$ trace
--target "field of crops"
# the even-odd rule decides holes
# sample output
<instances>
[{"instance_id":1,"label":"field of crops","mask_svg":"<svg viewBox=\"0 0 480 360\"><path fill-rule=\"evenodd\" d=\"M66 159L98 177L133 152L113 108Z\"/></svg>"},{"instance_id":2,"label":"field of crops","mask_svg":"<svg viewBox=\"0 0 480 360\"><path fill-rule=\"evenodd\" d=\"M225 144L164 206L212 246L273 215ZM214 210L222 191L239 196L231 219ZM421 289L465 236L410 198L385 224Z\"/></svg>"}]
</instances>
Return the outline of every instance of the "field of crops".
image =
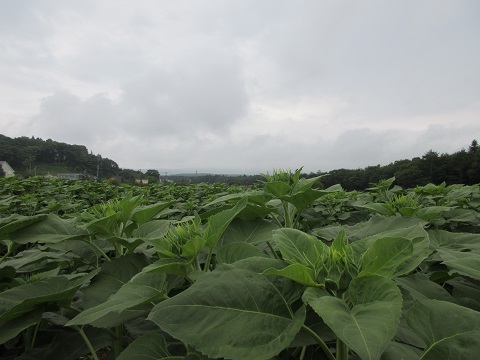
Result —
<instances>
[{"instance_id":1,"label":"field of crops","mask_svg":"<svg viewBox=\"0 0 480 360\"><path fill-rule=\"evenodd\" d=\"M0 179L0 358L24 360L127 359L314 359L477 359L480 353L480 186L431 185L409 189L395 187L393 178L375 184L365 192L346 192L338 185L322 190L319 178L305 179L297 172L279 170L265 176L265 182L251 188L218 184L128 186L44 178Z\"/></svg>"}]
</instances>

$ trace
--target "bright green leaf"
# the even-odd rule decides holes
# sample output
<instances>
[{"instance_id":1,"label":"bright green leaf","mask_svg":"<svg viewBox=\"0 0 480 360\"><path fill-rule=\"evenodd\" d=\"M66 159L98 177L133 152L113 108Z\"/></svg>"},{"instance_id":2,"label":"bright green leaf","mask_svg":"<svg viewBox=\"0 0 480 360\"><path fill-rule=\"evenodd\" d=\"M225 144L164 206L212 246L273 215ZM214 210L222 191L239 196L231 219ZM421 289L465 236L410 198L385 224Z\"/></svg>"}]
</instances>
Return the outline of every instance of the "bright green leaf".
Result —
<instances>
[{"instance_id":1,"label":"bright green leaf","mask_svg":"<svg viewBox=\"0 0 480 360\"><path fill-rule=\"evenodd\" d=\"M290 263L298 263L310 267L314 269L321 259L328 247L315 237L295 229L278 229L273 232L273 237L280 250L284 260Z\"/></svg>"},{"instance_id":2,"label":"bright green leaf","mask_svg":"<svg viewBox=\"0 0 480 360\"><path fill-rule=\"evenodd\" d=\"M315 274L313 269L301 264L295 263L297 264L292 264L282 269L269 268L262 273L264 275L276 275L288 278L293 280L301 284L308 286L324 286L324 284L317 283Z\"/></svg>"},{"instance_id":3,"label":"bright green leaf","mask_svg":"<svg viewBox=\"0 0 480 360\"><path fill-rule=\"evenodd\" d=\"M208 225L205 231L205 235L207 244L210 249L213 249L219 240L223 233L230 223L247 204L247 198L243 198L232 208L221 212L212 216L208 220Z\"/></svg>"},{"instance_id":4,"label":"bright green leaf","mask_svg":"<svg viewBox=\"0 0 480 360\"><path fill-rule=\"evenodd\" d=\"M400 291L392 280L378 276L362 276L352 280L348 290L349 298L352 305L352 309L341 299L328 295L325 291L312 288L306 290L303 297L304 302L308 303L343 342L359 355L361 359L366 360L379 359L397 330L401 313L402 299Z\"/></svg>"},{"instance_id":5,"label":"bright green leaf","mask_svg":"<svg viewBox=\"0 0 480 360\"><path fill-rule=\"evenodd\" d=\"M436 300L423 300L415 304L410 310L407 315L407 322L414 332L425 342L427 346L421 357L422 360L433 360L446 359L453 360L476 359L480 351L480 312L475 311L452 303Z\"/></svg>"},{"instance_id":6,"label":"bright green leaf","mask_svg":"<svg viewBox=\"0 0 480 360\"><path fill-rule=\"evenodd\" d=\"M231 264L237 261L251 257L266 257L265 253L264 253L257 247L249 243L243 242L236 242L234 243L230 243L223 246L217 251L216 255L216 259L217 263L223 264L221 263Z\"/></svg>"},{"instance_id":7,"label":"bright green leaf","mask_svg":"<svg viewBox=\"0 0 480 360\"><path fill-rule=\"evenodd\" d=\"M412 255L413 251L412 242L408 239L392 237L394 238L387 237L379 239L370 247L367 250L363 255L361 260L362 264L359 276L368 275L379 275L387 277L392 277L402 275L402 273L398 273L397 268L403 263Z\"/></svg>"}]
</instances>

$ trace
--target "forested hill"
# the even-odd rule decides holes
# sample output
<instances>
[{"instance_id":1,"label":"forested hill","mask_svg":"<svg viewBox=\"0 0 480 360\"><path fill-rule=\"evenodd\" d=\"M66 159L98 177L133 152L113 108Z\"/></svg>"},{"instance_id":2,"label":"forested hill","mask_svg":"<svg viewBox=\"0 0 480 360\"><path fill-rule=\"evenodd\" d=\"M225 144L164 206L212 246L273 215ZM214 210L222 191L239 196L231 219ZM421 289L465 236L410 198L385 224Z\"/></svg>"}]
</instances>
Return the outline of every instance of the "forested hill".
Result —
<instances>
[{"instance_id":1,"label":"forested hill","mask_svg":"<svg viewBox=\"0 0 480 360\"><path fill-rule=\"evenodd\" d=\"M16 173L24 176L33 175L41 175L53 169L53 172L74 172L85 173L96 176L98 173L101 178L107 178L118 174L120 169L116 162L108 158L104 158L100 155L95 155L82 145L72 145L54 141L50 139L44 140L37 138L22 137L12 138L0 134L0 160L6 161L15 169Z\"/></svg>"},{"instance_id":2,"label":"forested hill","mask_svg":"<svg viewBox=\"0 0 480 360\"><path fill-rule=\"evenodd\" d=\"M336 184L340 184L347 190L363 190L369 187L373 183L377 183L381 180L396 177L395 184L405 188L415 187L417 185L425 185L429 183L440 184L444 182L448 185L455 184L460 184L471 185L480 183L480 149L476 140L473 140L467 150L463 149L452 154L443 154L430 150L421 157L416 157L410 160L399 160L384 166L377 165L355 170L341 169L331 171L326 174L320 172L314 175L327 175L321 178L322 184L326 187Z\"/></svg>"}]
</instances>

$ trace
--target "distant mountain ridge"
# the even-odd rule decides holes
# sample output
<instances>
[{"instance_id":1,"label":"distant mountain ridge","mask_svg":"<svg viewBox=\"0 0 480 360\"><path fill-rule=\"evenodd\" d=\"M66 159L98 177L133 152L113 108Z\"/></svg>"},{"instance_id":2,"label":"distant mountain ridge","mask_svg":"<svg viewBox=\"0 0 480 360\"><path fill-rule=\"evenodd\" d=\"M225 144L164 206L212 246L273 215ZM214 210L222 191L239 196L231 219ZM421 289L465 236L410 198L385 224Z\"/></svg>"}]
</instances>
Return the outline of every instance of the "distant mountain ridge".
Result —
<instances>
[{"instance_id":1,"label":"distant mountain ridge","mask_svg":"<svg viewBox=\"0 0 480 360\"><path fill-rule=\"evenodd\" d=\"M398 160L385 166L376 165L360 169L338 169L324 173L320 171L302 175L308 177L323 175L320 180L324 187L340 184L347 190L363 190L383 179L396 178L395 184L405 188L432 183L460 184L471 185L480 183L480 149L476 140L473 140L467 150L463 149L452 154L440 154L432 150L419 157L411 159ZM118 181L134 183L136 179L146 178L146 170L120 169L115 161L89 152L84 145L74 145L32 137L24 137L10 138L0 133L0 160L8 162L17 175L28 176L74 172L92 175L102 178L114 178ZM222 182L249 185L260 179L261 175L256 175L251 171L201 168L197 169L181 169L157 168L158 174L153 177L154 181L158 177L172 181L184 183L197 182Z\"/></svg>"}]
</instances>

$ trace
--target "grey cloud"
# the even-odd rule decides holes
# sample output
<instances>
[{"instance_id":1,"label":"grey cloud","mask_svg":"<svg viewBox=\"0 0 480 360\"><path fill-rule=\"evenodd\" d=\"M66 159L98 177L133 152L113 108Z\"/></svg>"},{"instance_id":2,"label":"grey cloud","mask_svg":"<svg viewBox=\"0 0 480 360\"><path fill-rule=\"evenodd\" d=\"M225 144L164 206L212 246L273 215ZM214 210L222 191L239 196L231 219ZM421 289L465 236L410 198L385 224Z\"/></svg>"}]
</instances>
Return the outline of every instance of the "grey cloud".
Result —
<instances>
[{"instance_id":1,"label":"grey cloud","mask_svg":"<svg viewBox=\"0 0 480 360\"><path fill-rule=\"evenodd\" d=\"M208 55L208 59L181 59L174 69L165 70L161 69L150 71L125 85L120 107L124 110L125 120L125 125L131 132L136 132L138 127L145 129L145 136L165 133L170 134L175 132L194 134L198 131L223 132L234 122L239 120L246 114L248 103L246 91L241 75L241 69L235 59L217 52Z\"/></svg>"},{"instance_id":2,"label":"grey cloud","mask_svg":"<svg viewBox=\"0 0 480 360\"><path fill-rule=\"evenodd\" d=\"M257 46L260 56L270 56L277 69L275 81L276 88L269 87L269 91L277 91L280 96L290 97L293 88L298 95L333 93L351 97L356 112L380 118L393 114L436 113L460 108L477 100L480 89L479 75L474 62L480 55L478 27L473 25L475 14L477 19L480 15L480 6L459 10L457 4L426 1L421 3L365 2L308 3L305 7L290 9L289 15L274 20L271 31L263 33ZM435 16L431 15L435 6ZM453 94L451 88L457 89Z\"/></svg>"},{"instance_id":3,"label":"grey cloud","mask_svg":"<svg viewBox=\"0 0 480 360\"><path fill-rule=\"evenodd\" d=\"M35 131L35 135L53 139L59 141L88 145L116 134L115 113L111 101L103 95L99 94L84 100L66 91L60 91L42 100L41 112L32 118L31 122L33 131Z\"/></svg>"},{"instance_id":4,"label":"grey cloud","mask_svg":"<svg viewBox=\"0 0 480 360\"><path fill-rule=\"evenodd\" d=\"M122 85L122 95L117 102L113 102L103 95L99 94L83 100L65 90L43 99L40 114L33 119L38 134L46 136L78 141L88 141L106 136L111 136L121 128L123 133L143 139L150 138L154 139L169 136L175 138L195 137L201 132L226 133L231 125L246 114L248 104L246 92L241 77L241 69L236 59L228 54L215 53L210 54L210 60L200 59L193 63L183 60L177 64L178 69L163 69L151 70Z\"/></svg>"},{"instance_id":5,"label":"grey cloud","mask_svg":"<svg viewBox=\"0 0 480 360\"><path fill-rule=\"evenodd\" d=\"M471 141L475 139L480 140L480 124L476 125L458 126L433 125L429 126L427 130L419 134L414 146L417 151L423 151L418 155L422 155L429 150L433 150L442 153L453 153L462 149L467 149Z\"/></svg>"},{"instance_id":6,"label":"grey cloud","mask_svg":"<svg viewBox=\"0 0 480 360\"><path fill-rule=\"evenodd\" d=\"M480 42L480 3L473 1L450 2L429 0L420 2L346 1L239 1L104 1L61 2L48 0L36 1L3 0L0 4L0 91L1 95L0 126L16 137L34 131L36 136L85 145L115 160L123 167L196 167L240 167L266 171L276 167L297 167L305 164L306 171L327 170L342 167L363 167L421 155L431 148L438 151L456 151L478 135L477 117L480 88ZM21 126L38 107L38 114L30 118L31 127Z\"/></svg>"}]
</instances>

